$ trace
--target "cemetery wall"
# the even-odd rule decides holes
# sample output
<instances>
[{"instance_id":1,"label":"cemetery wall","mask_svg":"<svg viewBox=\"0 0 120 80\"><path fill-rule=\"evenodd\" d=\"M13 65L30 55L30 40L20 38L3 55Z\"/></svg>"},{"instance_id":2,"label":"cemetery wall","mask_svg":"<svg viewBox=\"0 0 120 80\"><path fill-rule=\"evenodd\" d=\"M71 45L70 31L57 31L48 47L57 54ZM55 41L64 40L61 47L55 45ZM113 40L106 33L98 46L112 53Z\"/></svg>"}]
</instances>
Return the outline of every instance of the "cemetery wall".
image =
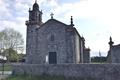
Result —
<instances>
[{"instance_id":1,"label":"cemetery wall","mask_svg":"<svg viewBox=\"0 0 120 80\"><path fill-rule=\"evenodd\" d=\"M112 64L58 64L56 65L52 64L54 65L50 64L52 65L46 64L42 65L38 64L17 64L13 65L13 75L23 75L27 74L32 75L40 75L44 74L53 75L59 75L67 77L78 77L86 79L91 78L97 80L120 80L120 64L115 64L116 63Z\"/></svg>"}]
</instances>

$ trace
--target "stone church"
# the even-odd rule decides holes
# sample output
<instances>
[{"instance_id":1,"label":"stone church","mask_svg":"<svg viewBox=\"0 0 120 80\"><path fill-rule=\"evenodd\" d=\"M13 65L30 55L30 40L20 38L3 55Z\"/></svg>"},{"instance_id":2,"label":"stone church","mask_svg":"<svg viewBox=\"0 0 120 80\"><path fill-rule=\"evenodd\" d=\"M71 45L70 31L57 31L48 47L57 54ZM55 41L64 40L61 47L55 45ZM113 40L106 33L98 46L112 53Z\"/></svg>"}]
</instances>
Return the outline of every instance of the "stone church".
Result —
<instances>
[{"instance_id":1,"label":"stone church","mask_svg":"<svg viewBox=\"0 0 120 80\"><path fill-rule=\"evenodd\" d=\"M33 64L57 64L72 63L76 63L74 64L81 63L89 63L90 61L90 49L85 47L85 40L83 36L82 38L74 26L73 21L72 15L70 19L70 24L68 25L53 18L53 15L51 15L51 19L50 19L44 23L43 21L42 23L42 11L39 10L39 6L36 1L33 5L33 8L29 10L29 19L30 20L26 21L27 29L27 33L26 50L26 63Z\"/></svg>"}]
</instances>

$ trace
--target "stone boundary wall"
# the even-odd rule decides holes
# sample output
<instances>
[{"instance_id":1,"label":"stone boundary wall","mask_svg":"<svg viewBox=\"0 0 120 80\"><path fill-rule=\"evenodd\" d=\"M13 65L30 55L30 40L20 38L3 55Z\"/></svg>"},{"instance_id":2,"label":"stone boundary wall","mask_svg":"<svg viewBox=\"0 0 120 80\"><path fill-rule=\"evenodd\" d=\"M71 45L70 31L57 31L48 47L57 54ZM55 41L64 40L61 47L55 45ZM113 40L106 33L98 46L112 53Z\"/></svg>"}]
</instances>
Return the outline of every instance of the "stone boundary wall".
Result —
<instances>
[{"instance_id":1,"label":"stone boundary wall","mask_svg":"<svg viewBox=\"0 0 120 80\"><path fill-rule=\"evenodd\" d=\"M60 64L54 65L50 64L52 65L46 64L42 65L38 64L14 64L13 67L13 75L24 75L22 74L26 75L24 74L37 75L47 74L50 75L61 75L67 77L76 77L85 78L89 79L87 78L92 78L96 80L120 80L120 64Z\"/></svg>"}]
</instances>

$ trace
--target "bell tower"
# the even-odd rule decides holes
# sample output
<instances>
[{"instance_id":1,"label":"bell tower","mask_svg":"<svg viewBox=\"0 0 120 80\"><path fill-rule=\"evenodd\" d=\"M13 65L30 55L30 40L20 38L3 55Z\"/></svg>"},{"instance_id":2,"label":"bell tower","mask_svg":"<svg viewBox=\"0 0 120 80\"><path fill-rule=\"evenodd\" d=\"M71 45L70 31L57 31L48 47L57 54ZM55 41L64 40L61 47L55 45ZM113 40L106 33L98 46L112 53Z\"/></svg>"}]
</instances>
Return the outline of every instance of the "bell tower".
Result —
<instances>
[{"instance_id":1,"label":"bell tower","mask_svg":"<svg viewBox=\"0 0 120 80\"><path fill-rule=\"evenodd\" d=\"M37 30L36 29L41 26L42 22L42 11L39 11L39 4L38 6L37 1L35 1L35 3L33 5L32 9L33 10L29 9L29 19L30 20L26 21L27 28L27 32L26 47L26 63L35 63L32 61L36 61L33 59L35 59L37 55L35 55L36 51L37 44L36 40L37 42Z\"/></svg>"},{"instance_id":2,"label":"bell tower","mask_svg":"<svg viewBox=\"0 0 120 80\"><path fill-rule=\"evenodd\" d=\"M35 4L34 2L32 9L33 10L29 9L29 19L30 20L26 21L26 25L32 24L30 25L34 24L41 25L42 23L42 11L39 10L39 5L37 4L37 0L35 0Z\"/></svg>"}]
</instances>

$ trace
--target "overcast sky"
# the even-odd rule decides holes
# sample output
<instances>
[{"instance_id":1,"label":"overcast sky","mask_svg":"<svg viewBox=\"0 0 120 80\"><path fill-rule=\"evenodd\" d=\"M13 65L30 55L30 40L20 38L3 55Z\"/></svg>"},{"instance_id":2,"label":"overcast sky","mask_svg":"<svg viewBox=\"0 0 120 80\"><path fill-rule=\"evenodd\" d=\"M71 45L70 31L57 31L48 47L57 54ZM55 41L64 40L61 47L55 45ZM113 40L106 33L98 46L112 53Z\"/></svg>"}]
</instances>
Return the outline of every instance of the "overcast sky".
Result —
<instances>
[{"instance_id":1,"label":"overcast sky","mask_svg":"<svg viewBox=\"0 0 120 80\"><path fill-rule=\"evenodd\" d=\"M37 0L38 3L40 7L40 10L44 11L43 12L43 22L46 22L50 17L51 12L54 13L54 18L58 20L67 24L70 24L70 16L73 16L75 26L82 37L83 35L86 41L86 47L90 47L91 51L91 54L94 55L94 56L99 54L99 50L102 54L102 55L106 55L109 48L108 41L109 43L109 38L111 35L115 44L119 44L120 42L120 36L119 38L120 32L120 0ZM29 8L32 8L33 3L34 5L35 0L0 0L0 4L1 8L0 13L0 30L1 30L7 27L10 27L15 29L22 33L25 40L26 34L26 28L25 21L28 20L28 12Z\"/></svg>"}]
</instances>

